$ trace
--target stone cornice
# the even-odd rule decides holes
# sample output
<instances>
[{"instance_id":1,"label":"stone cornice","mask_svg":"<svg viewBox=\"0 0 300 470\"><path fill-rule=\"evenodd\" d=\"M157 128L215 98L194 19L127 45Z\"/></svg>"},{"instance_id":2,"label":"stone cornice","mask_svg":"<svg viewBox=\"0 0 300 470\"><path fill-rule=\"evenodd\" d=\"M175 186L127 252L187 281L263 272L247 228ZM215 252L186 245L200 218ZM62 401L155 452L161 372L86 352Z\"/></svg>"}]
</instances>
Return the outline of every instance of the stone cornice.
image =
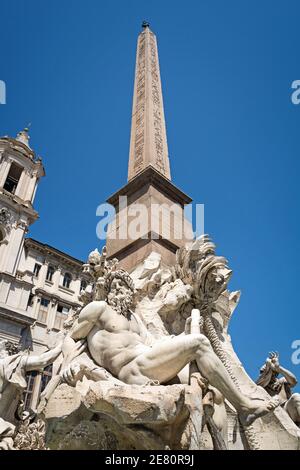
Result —
<instances>
[{"instance_id":1,"label":"stone cornice","mask_svg":"<svg viewBox=\"0 0 300 470\"><path fill-rule=\"evenodd\" d=\"M45 176L45 170L40 156L37 160L35 152L23 143L15 139L8 137L0 137L0 146L3 145L4 150L3 154L4 158L9 158L11 154L17 158L21 158L25 157L27 161L31 168L37 168L38 173L38 177Z\"/></svg>"},{"instance_id":2,"label":"stone cornice","mask_svg":"<svg viewBox=\"0 0 300 470\"><path fill-rule=\"evenodd\" d=\"M17 276L13 276L12 274L1 271L0 273L0 277L3 277L11 281L13 281L17 283L17 284L21 286L25 286L31 289L34 285L34 283L32 282L27 281ZM28 273L32 275L33 274L28 271L25 272Z\"/></svg>"},{"instance_id":3,"label":"stone cornice","mask_svg":"<svg viewBox=\"0 0 300 470\"><path fill-rule=\"evenodd\" d=\"M53 293L49 292L42 288L36 288L34 292L35 295L41 295L51 300L51 301L55 301L72 307L81 307L82 305L81 303L70 300L60 297L57 293Z\"/></svg>"},{"instance_id":4,"label":"stone cornice","mask_svg":"<svg viewBox=\"0 0 300 470\"><path fill-rule=\"evenodd\" d=\"M135 177L128 183L122 188L107 199L107 202L117 208L119 201L119 196L126 196L128 197L132 195L136 192L143 190L146 192L150 185L159 190L160 192L173 201L183 206L192 202L192 199L184 193L178 188L170 181L153 168L150 166Z\"/></svg>"},{"instance_id":5,"label":"stone cornice","mask_svg":"<svg viewBox=\"0 0 300 470\"><path fill-rule=\"evenodd\" d=\"M80 270L83 264L83 261L77 259L51 246L38 241L31 238L25 238L25 246L29 249L33 249L45 255L49 255L62 260L62 263L70 266L76 270Z\"/></svg>"},{"instance_id":6,"label":"stone cornice","mask_svg":"<svg viewBox=\"0 0 300 470\"><path fill-rule=\"evenodd\" d=\"M35 153L33 150L23 143L13 138L6 136L0 138L0 144L3 143L10 147L12 149L22 153L24 155L32 160L36 159L35 158Z\"/></svg>"},{"instance_id":7,"label":"stone cornice","mask_svg":"<svg viewBox=\"0 0 300 470\"><path fill-rule=\"evenodd\" d=\"M23 325L28 326L32 325L35 321L36 319L18 312L18 309L10 308L6 306L2 306L0 303L0 317L7 319L14 322L15 323L19 323Z\"/></svg>"},{"instance_id":8,"label":"stone cornice","mask_svg":"<svg viewBox=\"0 0 300 470\"><path fill-rule=\"evenodd\" d=\"M151 241L153 241L163 246L173 253L175 254L179 247L170 241L164 238L153 231L149 231L145 238L140 238L134 241L117 252L113 253L108 259L116 258L120 261L125 257L133 253L138 249L146 245Z\"/></svg>"},{"instance_id":9,"label":"stone cornice","mask_svg":"<svg viewBox=\"0 0 300 470\"><path fill-rule=\"evenodd\" d=\"M25 215L30 219L31 223L36 220L38 219L38 215L37 211L34 210L30 201L24 201L18 197L14 195L2 188L0 188L0 200L2 199L5 205L9 206L10 208L14 210L18 213L20 212L20 205L22 206L22 210Z\"/></svg>"}]
</instances>

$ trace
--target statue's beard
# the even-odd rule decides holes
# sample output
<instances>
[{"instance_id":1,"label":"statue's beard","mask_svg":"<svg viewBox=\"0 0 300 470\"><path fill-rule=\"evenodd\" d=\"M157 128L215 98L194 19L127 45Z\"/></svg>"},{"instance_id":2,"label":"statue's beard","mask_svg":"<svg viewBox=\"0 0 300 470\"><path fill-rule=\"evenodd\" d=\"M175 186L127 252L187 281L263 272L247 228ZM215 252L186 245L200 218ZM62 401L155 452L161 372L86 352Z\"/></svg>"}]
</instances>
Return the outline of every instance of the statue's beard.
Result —
<instances>
[{"instance_id":1,"label":"statue's beard","mask_svg":"<svg viewBox=\"0 0 300 470\"><path fill-rule=\"evenodd\" d=\"M133 296L131 292L126 292L126 293L119 291L113 291L108 294L107 298L107 302L117 313L121 314L126 317L128 317L130 313L130 308L132 304Z\"/></svg>"}]
</instances>

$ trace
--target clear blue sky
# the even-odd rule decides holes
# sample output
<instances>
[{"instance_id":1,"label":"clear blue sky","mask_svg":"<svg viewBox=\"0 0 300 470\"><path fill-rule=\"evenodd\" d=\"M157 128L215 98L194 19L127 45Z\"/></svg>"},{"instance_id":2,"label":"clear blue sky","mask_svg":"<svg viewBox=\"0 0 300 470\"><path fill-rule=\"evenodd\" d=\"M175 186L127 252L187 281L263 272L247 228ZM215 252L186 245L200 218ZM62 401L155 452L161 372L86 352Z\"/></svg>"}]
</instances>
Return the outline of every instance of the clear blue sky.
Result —
<instances>
[{"instance_id":1,"label":"clear blue sky","mask_svg":"<svg viewBox=\"0 0 300 470\"><path fill-rule=\"evenodd\" d=\"M300 106L291 104L291 82L300 78L299 35L300 4L296 1L252 0L123 1L101 0L71 1L1 0L0 50L1 54L0 79L7 83L7 104L0 107L0 135L13 135L31 121L31 146L43 157L46 173L37 192L36 205L41 219L30 229L30 236L82 259L99 243L95 234L97 206L126 182L136 41L142 19L148 19L158 39L171 166L174 183L191 196L195 202L205 204L205 228L217 244L218 252L228 258L234 273L230 288L242 290L241 302L233 317L230 330L236 350L250 374L255 377L269 350L276 349L281 353L282 362L300 377L300 366L291 365L291 342L300 338L299 285L300 244L299 223L299 184Z\"/></svg>"}]
</instances>

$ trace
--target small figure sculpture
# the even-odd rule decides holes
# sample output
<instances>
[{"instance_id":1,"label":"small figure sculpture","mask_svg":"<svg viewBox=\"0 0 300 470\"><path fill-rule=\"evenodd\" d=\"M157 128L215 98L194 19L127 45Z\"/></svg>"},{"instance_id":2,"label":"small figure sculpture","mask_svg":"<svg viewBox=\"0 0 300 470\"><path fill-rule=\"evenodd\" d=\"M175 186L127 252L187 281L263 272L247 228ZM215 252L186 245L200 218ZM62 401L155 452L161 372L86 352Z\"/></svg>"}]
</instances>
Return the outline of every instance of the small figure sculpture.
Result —
<instances>
[{"instance_id":1,"label":"small figure sculpture","mask_svg":"<svg viewBox=\"0 0 300 470\"><path fill-rule=\"evenodd\" d=\"M34 355L30 356L27 351L9 355L9 352L14 352L11 343L1 340L0 343L0 449L13 449L13 437L15 432L14 417L20 401L22 397L22 393L26 387L25 373L30 371L37 370L43 370L43 368L52 363L61 351L61 344L54 349L46 352L38 356Z\"/></svg>"},{"instance_id":2,"label":"small figure sculpture","mask_svg":"<svg viewBox=\"0 0 300 470\"><path fill-rule=\"evenodd\" d=\"M265 364L260 368L260 375L256 382L256 383L262 387L268 392L270 396L278 398L282 407L285 409L288 414L298 427L300 427L300 393L292 393L292 388L297 385L297 380L294 374L280 365L278 352L271 352L266 360ZM278 377L280 373L284 377L278 378Z\"/></svg>"},{"instance_id":3,"label":"small figure sculpture","mask_svg":"<svg viewBox=\"0 0 300 470\"><path fill-rule=\"evenodd\" d=\"M93 256L89 258L92 273L98 272L92 301L84 307L69 333L69 338L75 341L86 339L90 355L97 365L110 372L112 376L125 383L133 385L166 384L176 376L190 361L195 361L202 376L208 380L211 385L219 390L231 403L238 412L241 421L244 425L248 426L257 418L273 410L276 405L272 401L250 398L246 396L236 387L221 361L214 352L210 342L204 334L194 334L189 332L190 319L187 320L187 332L177 336L167 336L161 339L154 340L140 318L132 311L135 291L132 279L128 273L121 269L116 269L116 263L105 264L105 253L101 255L93 251ZM74 365L70 364L62 374L71 381ZM217 282L221 281L217 275ZM87 265L84 270L89 270Z\"/></svg>"}]
</instances>

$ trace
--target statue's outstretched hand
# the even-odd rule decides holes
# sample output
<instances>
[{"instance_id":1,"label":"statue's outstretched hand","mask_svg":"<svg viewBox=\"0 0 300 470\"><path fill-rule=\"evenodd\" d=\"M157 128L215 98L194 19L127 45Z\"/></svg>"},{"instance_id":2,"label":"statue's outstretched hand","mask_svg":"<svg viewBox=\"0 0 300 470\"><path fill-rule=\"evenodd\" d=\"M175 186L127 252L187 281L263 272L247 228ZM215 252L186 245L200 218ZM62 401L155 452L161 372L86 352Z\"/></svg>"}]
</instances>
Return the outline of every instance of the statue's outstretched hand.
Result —
<instances>
[{"instance_id":1,"label":"statue's outstretched hand","mask_svg":"<svg viewBox=\"0 0 300 470\"><path fill-rule=\"evenodd\" d=\"M67 383L69 385L74 386L78 380L80 380L84 374L85 366L76 362L73 362L73 363L69 365L61 371L60 375L63 382Z\"/></svg>"},{"instance_id":2,"label":"statue's outstretched hand","mask_svg":"<svg viewBox=\"0 0 300 470\"><path fill-rule=\"evenodd\" d=\"M64 360L65 364L72 361L73 359L77 357L84 351L86 347L86 343L85 339L75 341L69 336L67 336L64 341L62 347L62 351L64 358Z\"/></svg>"},{"instance_id":3,"label":"statue's outstretched hand","mask_svg":"<svg viewBox=\"0 0 300 470\"><path fill-rule=\"evenodd\" d=\"M280 366L279 360L279 356L278 352L271 352L268 357L267 362L268 362L271 369L275 372L279 372Z\"/></svg>"}]
</instances>

